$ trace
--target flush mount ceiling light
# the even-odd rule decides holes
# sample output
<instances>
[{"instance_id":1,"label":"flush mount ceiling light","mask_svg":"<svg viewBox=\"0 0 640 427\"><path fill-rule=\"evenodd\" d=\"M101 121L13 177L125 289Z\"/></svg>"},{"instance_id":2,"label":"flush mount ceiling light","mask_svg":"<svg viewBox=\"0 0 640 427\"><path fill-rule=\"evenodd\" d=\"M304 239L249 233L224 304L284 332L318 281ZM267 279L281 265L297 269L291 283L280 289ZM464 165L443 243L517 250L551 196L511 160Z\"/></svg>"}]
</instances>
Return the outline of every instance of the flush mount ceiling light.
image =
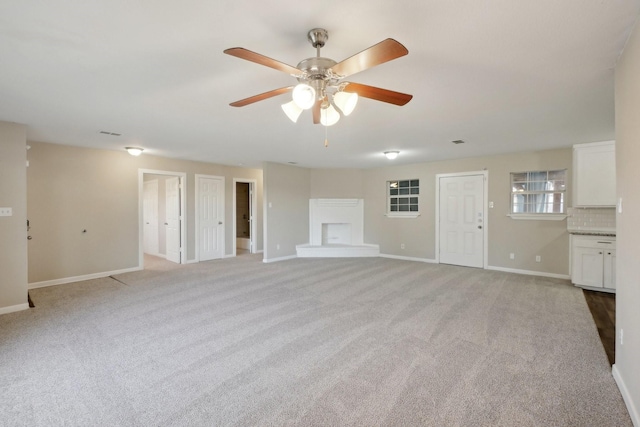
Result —
<instances>
[{"instance_id":1,"label":"flush mount ceiling light","mask_svg":"<svg viewBox=\"0 0 640 427\"><path fill-rule=\"evenodd\" d=\"M137 147L127 147L125 148L130 155L135 156L139 156L144 150L143 148Z\"/></svg>"},{"instance_id":2,"label":"flush mount ceiling light","mask_svg":"<svg viewBox=\"0 0 640 427\"><path fill-rule=\"evenodd\" d=\"M235 107L241 107L276 96L291 92L293 101L282 105L283 111L293 122L297 121L303 110L312 109L313 123L330 126L336 123L342 115L347 116L353 112L360 96L366 98L401 106L412 100L412 95L341 80L349 76L408 54L408 50L400 43L390 38L368 48L340 62L320 56L320 51L328 39L328 32L321 28L314 28L308 32L307 39L317 51L317 56L303 60L295 67L240 47L226 49L224 53L287 73L298 80L298 84L273 90L231 103Z\"/></svg>"},{"instance_id":3,"label":"flush mount ceiling light","mask_svg":"<svg viewBox=\"0 0 640 427\"><path fill-rule=\"evenodd\" d=\"M399 151L385 151L384 154L385 155L387 159L392 160L398 157Z\"/></svg>"}]
</instances>

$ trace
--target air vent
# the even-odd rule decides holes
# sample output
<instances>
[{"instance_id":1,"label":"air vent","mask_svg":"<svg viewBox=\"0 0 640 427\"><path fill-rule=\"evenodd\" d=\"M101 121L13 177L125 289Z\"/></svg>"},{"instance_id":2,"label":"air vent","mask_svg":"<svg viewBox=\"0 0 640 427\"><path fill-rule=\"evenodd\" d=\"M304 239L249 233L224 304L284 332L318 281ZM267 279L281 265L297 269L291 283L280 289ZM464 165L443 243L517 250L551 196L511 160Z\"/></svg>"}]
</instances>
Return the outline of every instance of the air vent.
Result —
<instances>
[{"instance_id":1,"label":"air vent","mask_svg":"<svg viewBox=\"0 0 640 427\"><path fill-rule=\"evenodd\" d=\"M458 144L463 144L466 142L462 140L454 140L450 142L452 142L452 143L457 145Z\"/></svg>"},{"instance_id":2,"label":"air vent","mask_svg":"<svg viewBox=\"0 0 640 427\"><path fill-rule=\"evenodd\" d=\"M121 134L120 133L104 131L99 131L100 134L115 136L121 136Z\"/></svg>"}]
</instances>

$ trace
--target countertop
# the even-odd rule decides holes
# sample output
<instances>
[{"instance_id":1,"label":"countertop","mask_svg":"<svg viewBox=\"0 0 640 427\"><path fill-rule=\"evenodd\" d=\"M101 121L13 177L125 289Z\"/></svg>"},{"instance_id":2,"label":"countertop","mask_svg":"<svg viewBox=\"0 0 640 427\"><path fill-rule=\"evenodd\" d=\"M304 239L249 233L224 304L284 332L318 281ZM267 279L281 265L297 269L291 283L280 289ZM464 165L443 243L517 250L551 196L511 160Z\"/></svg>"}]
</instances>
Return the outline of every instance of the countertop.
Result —
<instances>
[{"instance_id":1,"label":"countertop","mask_svg":"<svg viewBox=\"0 0 640 427\"><path fill-rule=\"evenodd\" d=\"M568 230L569 233L575 235L597 236L612 237L616 237L616 233L611 231L586 230Z\"/></svg>"}]
</instances>

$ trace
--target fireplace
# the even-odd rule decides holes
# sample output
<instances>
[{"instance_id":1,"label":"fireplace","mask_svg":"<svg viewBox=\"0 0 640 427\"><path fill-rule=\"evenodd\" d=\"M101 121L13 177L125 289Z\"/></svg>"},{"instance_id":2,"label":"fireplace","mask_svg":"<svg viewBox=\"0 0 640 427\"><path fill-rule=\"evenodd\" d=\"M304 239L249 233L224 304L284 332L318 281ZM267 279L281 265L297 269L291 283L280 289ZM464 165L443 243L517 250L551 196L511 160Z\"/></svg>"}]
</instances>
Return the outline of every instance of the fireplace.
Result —
<instances>
[{"instance_id":1,"label":"fireplace","mask_svg":"<svg viewBox=\"0 0 640 427\"><path fill-rule=\"evenodd\" d=\"M351 245L351 223L322 223L322 245L338 244Z\"/></svg>"},{"instance_id":2,"label":"fireplace","mask_svg":"<svg viewBox=\"0 0 640 427\"><path fill-rule=\"evenodd\" d=\"M310 199L309 244L297 245L297 253L299 257L338 257L361 256L379 256L379 246L364 244L364 199Z\"/></svg>"}]
</instances>

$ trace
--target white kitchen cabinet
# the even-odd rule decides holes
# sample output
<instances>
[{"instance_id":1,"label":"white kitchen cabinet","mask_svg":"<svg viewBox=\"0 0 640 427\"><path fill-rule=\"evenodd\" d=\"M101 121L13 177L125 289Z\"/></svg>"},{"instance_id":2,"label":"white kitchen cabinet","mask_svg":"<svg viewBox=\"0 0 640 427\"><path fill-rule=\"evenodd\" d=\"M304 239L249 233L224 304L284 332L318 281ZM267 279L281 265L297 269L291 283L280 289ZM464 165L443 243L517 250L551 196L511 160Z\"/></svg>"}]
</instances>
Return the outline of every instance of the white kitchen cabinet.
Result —
<instances>
[{"instance_id":1,"label":"white kitchen cabinet","mask_svg":"<svg viewBox=\"0 0 640 427\"><path fill-rule=\"evenodd\" d=\"M594 143L578 144L573 146L573 183L574 207L600 207L616 205L616 178L615 155L615 141L607 141Z\"/></svg>"},{"instance_id":2,"label":"white kitchen cabinet","mask_svg":"<svg viewBox=\"0 0 640 427\"><path fill-rule=\"evenodd\" d=\"M607 249L604 253L604 260L603 283L603 288L614 289L616 288L616 254L615 256L616 250L614 249Z\"/></svg>"},{"instance_id":3,"label":"white kitchen cabinet","mask_svg":"<svg viewBox=\"0 0 640 427\"><path fill-rule=\"evenodd\" d=\"M571 235L571 280L577 286L589 289L611 292L615 292L615 238L609 237L593 236Z\"/></svg>"}]
</instances>

